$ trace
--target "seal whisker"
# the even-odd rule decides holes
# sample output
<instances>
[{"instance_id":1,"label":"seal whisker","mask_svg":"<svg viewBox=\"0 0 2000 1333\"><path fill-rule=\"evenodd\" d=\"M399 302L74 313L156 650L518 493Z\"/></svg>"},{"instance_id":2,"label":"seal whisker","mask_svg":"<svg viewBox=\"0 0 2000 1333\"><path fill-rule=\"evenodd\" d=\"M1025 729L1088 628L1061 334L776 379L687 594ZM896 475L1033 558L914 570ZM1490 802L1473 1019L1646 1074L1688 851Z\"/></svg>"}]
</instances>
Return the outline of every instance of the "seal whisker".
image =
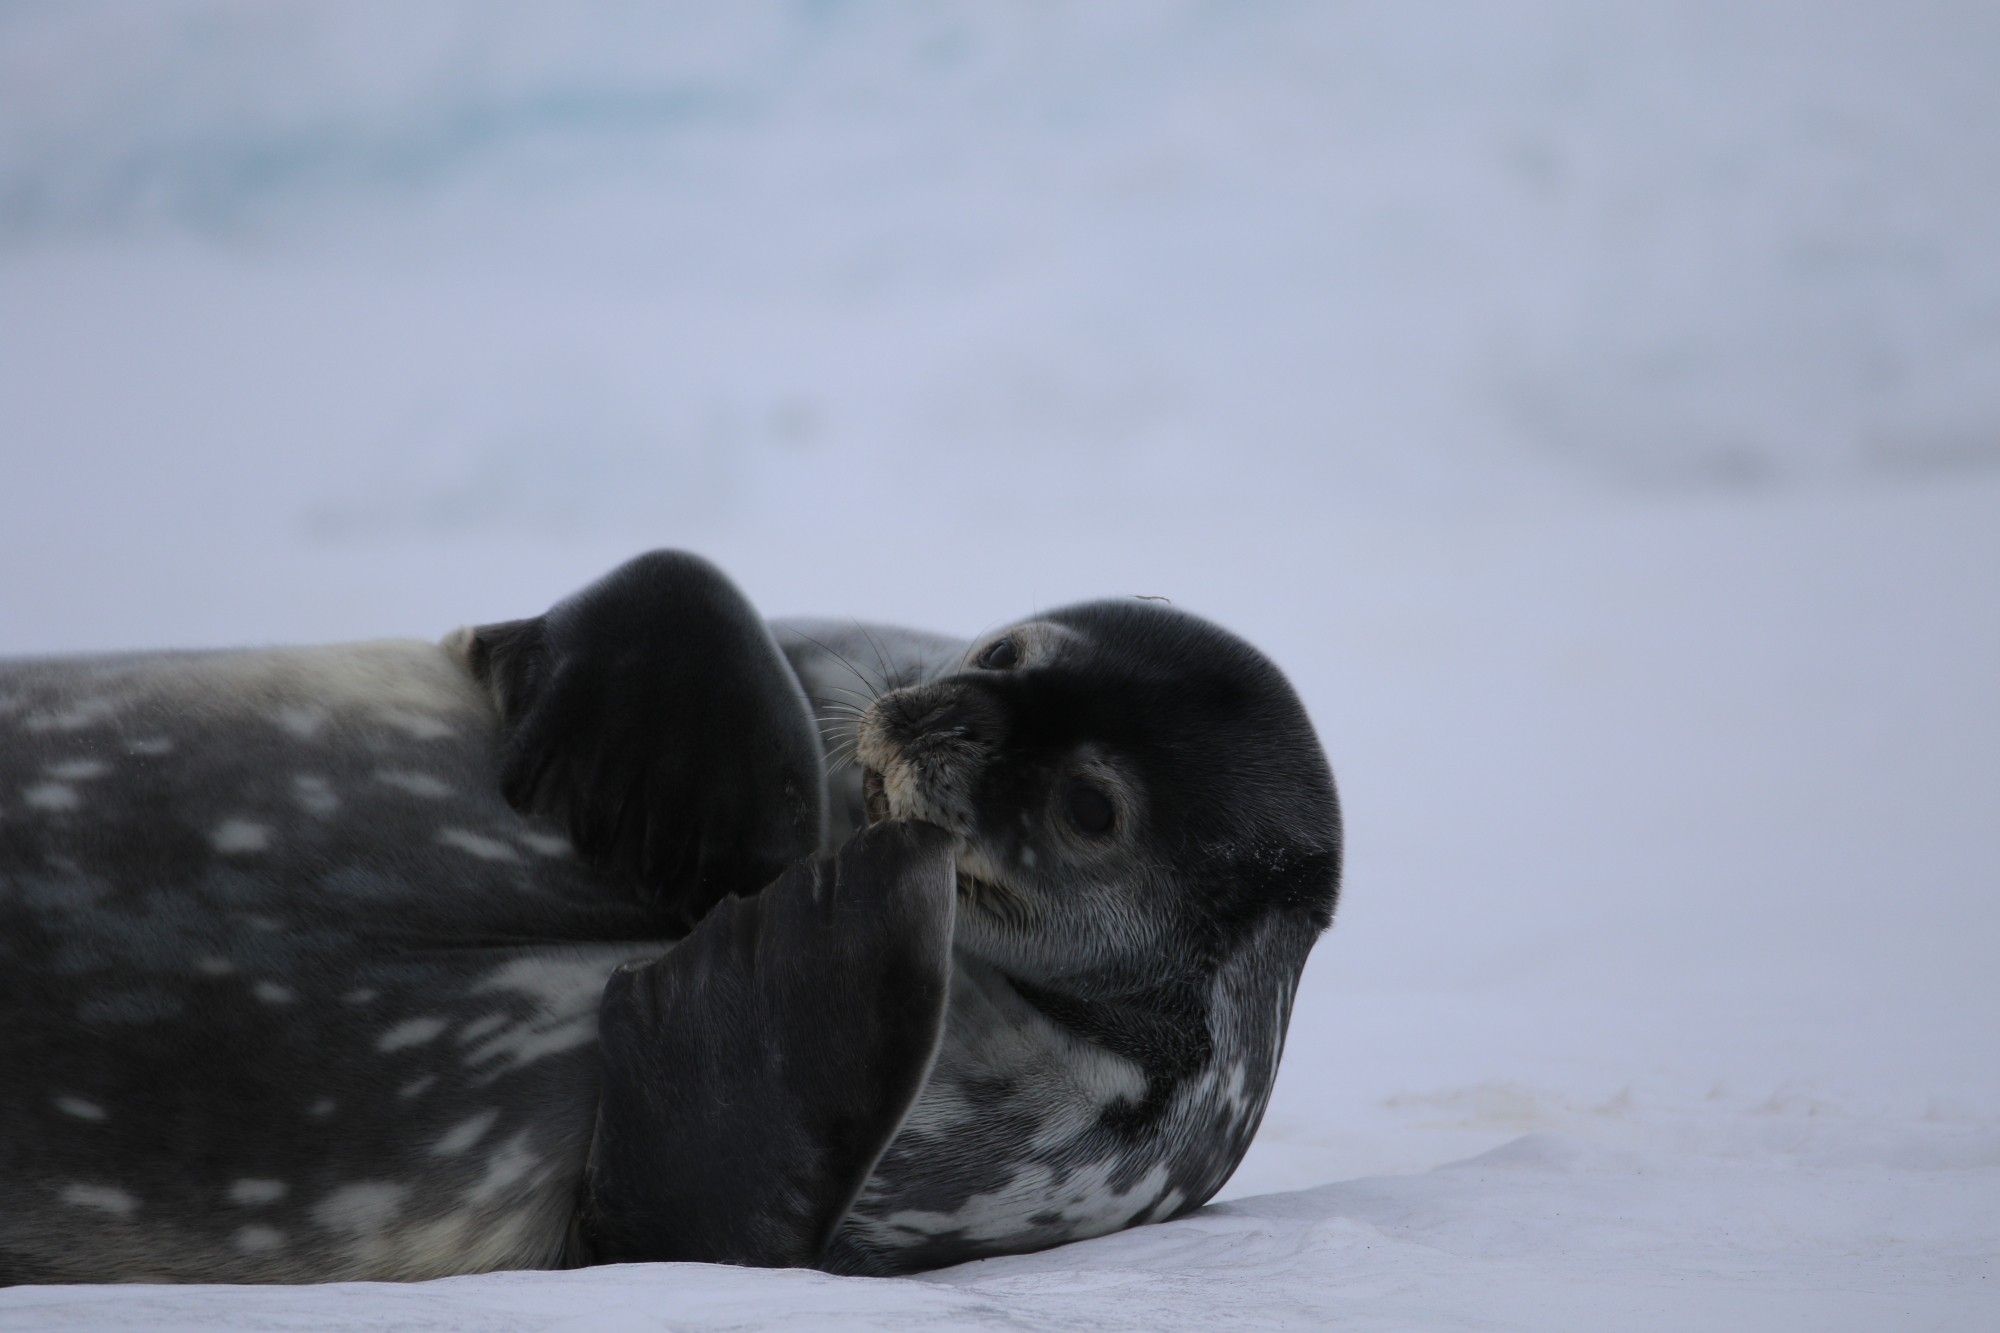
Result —
<instances>
[{"instance_id":1,"label":"seal whisker","mask_svg":"<svg viewBox=\"0 0 2000 1333\"><path fill-rule=\"evenodd\" d=\"M793 627L787 627L790 632L819 648L852 673L868 693L870 703L886 691L886 684L878 684L870 679L852 660L821 640Z\"/></svg>"},{"instance_id":2,"label":"seal whisker","mask_svg":"<svg viewBox=\"0 0 2000 1333\"><path fill-rule=\"evenodd\" d=\"M853 623L875 651L878 666L883 682L879 694L900 686L903 682L890 665L889 657L872 630L863 622L856 619Z\"/></svg>"},{"instance_id":3,"label":"seal whisker","mask_svg":"<svg viewBox=\"0 0 2000 1333\"><path fill-rule=\"evenodd\" d=\"M875 701L871 698L861 695L857 692L836 687L832 688L849 697L844 700L817 695L808 695L808 701L818 706L834 709L846 709L862 712Z\"/></svg>"}]
</instances>

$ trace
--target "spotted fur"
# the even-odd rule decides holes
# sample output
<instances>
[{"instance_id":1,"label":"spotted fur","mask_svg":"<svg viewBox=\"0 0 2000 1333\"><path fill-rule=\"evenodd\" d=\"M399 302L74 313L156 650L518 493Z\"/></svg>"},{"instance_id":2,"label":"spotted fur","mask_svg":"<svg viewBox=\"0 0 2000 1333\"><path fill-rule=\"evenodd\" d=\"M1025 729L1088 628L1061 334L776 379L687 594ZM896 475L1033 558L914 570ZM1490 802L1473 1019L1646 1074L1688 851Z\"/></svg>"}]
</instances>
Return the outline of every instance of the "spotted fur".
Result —
<instances>
[{"instance_id":1,"label":"spotted fur","mask_svg":"<svg viewBox=\"0 0 2000 1333\"><path fill-rule=\"evenodd\" d=\"M615 867L573 854L566 826L510 807L495 777L533 763L509 731L511 702L459 635L443 647L416 643L0 664L0 1058L14 1076L0 1082L0 1282L124 1280L289 1281L426 1277L587 1259L577 1227L602 1081L599 996L622 964L658 967L683 927ZM879 1157L825 1247L804 1260L842 1271L892 1273L1057 1243L1179 1214L1207 1200L1235 1167L1264 1113L1304 955L1330 918L1338 885L1340 824L1331 779L1296 697L1261 656L1192 616L1125 604L1072 609L1017 627L1025 665L1006 680L974 673L974 645L911 632L824 622L776 622L775 637L829 739L826 846L845 844L864 819L855 721L896 715L914 730L941 702L981 709L1019 751L1098 765L1136 814L1140 841L1094 861L1063 854L991 780L1006 768L978 745L899 788L899 800L957 836L957 908L938 1036L923 1043L910 1095L876 1112ZM568 792L550 812L575 818L587 792ZM593 624L589 645L615 640L615 625ZM613 828L603 844L652 849ZM598 725L574 712L554 735ZM745 1115L741 1135L769 1132L769 1121Z\"/></svg>"},{"instance_id":2,"label":"spotted fur","mask_svg":"<svg viewBox=\"0 0 2000 1333\"><path fill-rule=\"evenodd\" d=\"M0 672L0 1069L0 1277L9 1281L178 1280L234 1281L405 1278L556 1264L565 1242L594 1109L596 1003L612 967L662 951L649 915L569 855L565 842L508 810L493 784L497 731L490 706L464 672L433 644L385 643L334 649L15 663Z\"/></svg>"}]
</instances>

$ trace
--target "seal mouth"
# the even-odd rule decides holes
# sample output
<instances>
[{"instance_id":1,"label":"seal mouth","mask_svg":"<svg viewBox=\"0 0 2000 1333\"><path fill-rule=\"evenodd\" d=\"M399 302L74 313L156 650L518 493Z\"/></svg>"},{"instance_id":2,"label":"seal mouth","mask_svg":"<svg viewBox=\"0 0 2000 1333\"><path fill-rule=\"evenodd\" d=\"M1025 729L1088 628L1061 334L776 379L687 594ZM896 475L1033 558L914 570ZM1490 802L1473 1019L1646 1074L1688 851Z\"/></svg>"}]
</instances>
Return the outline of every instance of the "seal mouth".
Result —
<instances>
[{"instance_id":1,"label":"seal mouth","mask_svg":"<svg viewBox=\"0 0 2000 1333\"><path fill-rule=\"evenodd\" d=\"M864 768L862 776L862 787L864 798L864 812L866 825L872 826L889 818L891 813L884 777L878 769Z\"/></svg>"},{"instance_id":2,"label":"seal mouth","mask_svg":"<svg viewBox=\"0 0 2000 1333\"><path fill-rule=\"evenodd\" d=\"M961 861L957 876L957 891L961 902L1016 929L1029 929L1033 923L1033 913L1028 903L1017 891L994 880L970 873Z\"/></svg>"},{"instance_id":3,"label":"seal mouth","mask_svg":"<svg viewBox=\"0 0 2000 1333\"><path fill-rule=\"evenodd\" d=\"M957 859L956 890L959 902L976 916L990 917L1000 924L1024 930L1032 927L1036 913L1026 896L993 875L990 866L969 847L964 835L960 835L960 847ZM864 825L869 827L899 817L892 806L885 775L881 768L863 765L861 771ZM914 818L931 820L931 815L919 813Z\"/></svg>"}]
</instances>

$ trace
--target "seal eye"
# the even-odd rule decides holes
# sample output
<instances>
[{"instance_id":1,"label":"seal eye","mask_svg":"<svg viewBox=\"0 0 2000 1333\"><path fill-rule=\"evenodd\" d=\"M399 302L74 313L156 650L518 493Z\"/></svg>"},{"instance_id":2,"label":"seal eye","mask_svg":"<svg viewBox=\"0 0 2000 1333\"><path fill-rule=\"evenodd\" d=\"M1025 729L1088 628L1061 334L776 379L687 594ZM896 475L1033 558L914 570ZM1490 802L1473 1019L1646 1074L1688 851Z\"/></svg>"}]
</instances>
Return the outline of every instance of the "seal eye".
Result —
<instances>
[{"instance_id":1,"label":"seal eye","mask_svg":"<svg viewBox=\"0 0 2000 1333\"><path fill-rule=\"evenodd\" d=\"M981 652L975 660L975 665L980 668L1001 670L1014 668L1019 663L1020 655L1018 644L1010 637L998 639Z\"/></svg>"},{"instance_id":2,"label":"seal eye","mask_svg":"<svg viewBox=\"0 0 2000 1333\"><path fill-rule=\"evenodd\" d=\"M1080 832L1093 837L1102 836L1110 832L1115 822L1115 808L1109 797L1096 785L1081 779L1074 779L1067 786L1064 797L1065 812L1072 825Z\"/></svg>"}]
</instances>

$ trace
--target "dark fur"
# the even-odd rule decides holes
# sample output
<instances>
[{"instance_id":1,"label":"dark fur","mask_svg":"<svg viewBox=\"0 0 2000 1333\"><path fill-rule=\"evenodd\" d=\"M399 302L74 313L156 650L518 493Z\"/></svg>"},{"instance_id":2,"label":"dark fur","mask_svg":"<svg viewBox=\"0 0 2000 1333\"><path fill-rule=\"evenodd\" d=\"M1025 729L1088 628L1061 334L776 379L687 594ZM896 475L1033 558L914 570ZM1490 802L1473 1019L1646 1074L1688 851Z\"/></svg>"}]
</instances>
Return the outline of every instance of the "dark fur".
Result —
<instances>
[{"instance_id":1,"label":"dark fur","mask_svg":"<svg viewBox=\"0 0 2000 1333\"><path fill-rule=\"evenodd\" d=\"M953 1024L927 1094L891 1147L837 1243L832 1263L852 1271L899 1271L1046 1244L1184 1212L1208 1200L1246 1150L1270 1089L1299 968L1336 907L1342 828L1332 776L1298 698L1276 668L1242 640L1201 619L1157 603L1118 600L1059 609L940 656L878 699L862 729L862 759L902 767L910 789L895 813L934 820L964 837L978 871L1007 881L998 911L962 900L956 957L962 1007L1004 1014L1031 1053L997 1056ZM1063 784L1092 768L1122 775L1127 803L1116 836L1095 847L1063 835ZM1080 1059L1108 1083L1090 1113L1055 1133L1048 1108L1073 1101ZM989 669L984 649L1002 637L1028 644L1017 665ZM863 631L831 645L866 666L876 634Z\"/></svg>"},{"instance_id":2,"label":"dark fur","mask_svg":"<svg viewBox=\"0 0 2000 1333\"><path fill-rule=\"evenodd\" d=\"M1300 967L1338 894L1340 824L1331 776L1296 696L1261 654L1202 620L1147 603L1091 603L1029 622L1061 649L1009 672L979 669L971 645L905 631L762 621L720 573L696 558L662 551L633 561L541 617L485 627L455 640L458 667L424 646L0 664L0 1045L14 1078L0 1096L0 1279L280 1280L397 1277L611 1259L674 1258L894 1272L1055 1243L1189 1210L1213 1195L1247 1147L1269 1092ZM853 741L855 687L872 696L877 742L918 754L954 799L874 831L748 898L806 852L848 840L862 804L852 768L823 773L819 731ZM1082 755L1118 768L1138 795L1114 842L1092 849L1062 838L1052 804ZM552 853L542 817L567 830L582 860Z\"/></svg>"},{"instance_id":3,"label":"dark fur","mask_svg":"<svg viewBox=\"0 0 2000 1333\"><path fill-rule=\"evenodd\" d=\"M952 841L935 827L897 822L864 831L834 856L802 862L755 898L722 902L689 939L661 960L614 974L600 1015L605 1078L586 1186L582 1238L593 1261L688 1260L769 1266L820 1264L836 1229L925 1082L942 1032L949 975L952 914Z\"/></svg>"},{"instance_id":4,"label":"dark fur","mask_svg":"<svg viewBox=\"0 0 2000 1333\"><path fill-rule=\"evenodd\" d=\"M501 788L514 809L563 821L578 852L591 864L630 881L654 904L674 933L685 932L726 894L753 893L823 841L826 817L821 748L800 688L764 623L740 592L709 563L684 552L660 551L637 557L537 618L480 627L470 638L467 665L492 691L508 733L501 765Z\"/></svg>"}]
</instances>

